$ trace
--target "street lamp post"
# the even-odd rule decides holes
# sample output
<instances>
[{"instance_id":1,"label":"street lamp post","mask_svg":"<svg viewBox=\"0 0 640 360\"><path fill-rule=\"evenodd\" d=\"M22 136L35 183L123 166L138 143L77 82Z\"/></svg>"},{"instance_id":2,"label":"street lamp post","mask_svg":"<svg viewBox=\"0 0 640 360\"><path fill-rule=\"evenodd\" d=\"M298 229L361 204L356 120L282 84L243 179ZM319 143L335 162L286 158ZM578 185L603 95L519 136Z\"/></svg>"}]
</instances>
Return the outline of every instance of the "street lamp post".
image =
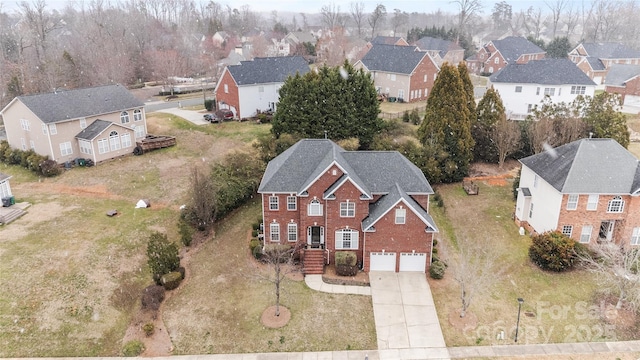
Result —
<instances>
[{"instance_id":1,"label":"street lamp post","mask_svg":"<svg viewBox=\"0 0 640 360\"><path fill-rule=\"evenodd\" d=\"M518 304L518 312L516 329L515 336L515 341L517 344L518 338L519 323L520 319L521 307L524 301L523 298L517 298Z\"/></svg>"}]
</instances>

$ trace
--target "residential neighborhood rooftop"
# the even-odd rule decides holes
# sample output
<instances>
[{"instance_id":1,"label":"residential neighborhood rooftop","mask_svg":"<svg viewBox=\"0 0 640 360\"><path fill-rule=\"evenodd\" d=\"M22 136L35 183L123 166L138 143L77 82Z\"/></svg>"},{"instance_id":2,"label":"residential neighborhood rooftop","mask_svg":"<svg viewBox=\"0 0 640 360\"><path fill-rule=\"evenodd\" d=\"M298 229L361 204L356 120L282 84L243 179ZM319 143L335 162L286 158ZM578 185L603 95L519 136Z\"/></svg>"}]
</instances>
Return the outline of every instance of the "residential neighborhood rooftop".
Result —
<instances>
[{"instance_id":1,"label":"residential neighborhood rooftop","mask_svg":"<svg viewBox=\"0 0 640 360\"><path fill-rule=\"evenodd\" d=\"M493 40L492 42L496 49L500 52L507 63L515 62L522 54L530 54L545 53L545 51L530 41L523 37L514 36L510 36L499 40Z\"/></svg>"},{"instance_id":2,"label":"residential neighborhood rooftop","mask_svg":"<svg viewBox=\"0 0 640 360\"><path fill-rule=\"evenodd\" d=\"M554 85L572 84L575 85L596 85L593 81L572 62L568 59L542 59L540 60L532 60L525 64L510 64L496 73L490 76L490 81L494 83L526 83L531 84Z\"/></svg>"},{"instance_id":3,"label":"residential neighborhood rooftop","mask_svg":"<svg viewBox=\"0 0 640 360\"><path fill-rule=\"evenodd\" d=\"M297 73L304 74L310 71L307 61L301 56L285 56L283 57L274 57L256 58L250 61L241 61L239 65L228 66L227 68L236 82L238 86L256 84L284 82L288 76L293 76Z\"/></svg>"},{"instance_id":4,"label":"residential neighborhood rooftop","mask_svg":"<svg viewBox=\"0 0 640 360\"><path fill-rule=\"evenodd\" d=\"M45 123L51 123L116 112L129 109L142 107L144 104L133 96L124 86L118 84L114 85L110 85L70 90L57 90L53 92L40 94L20 96L13 100L5 109L11 105L14 101L19 100L29 108L39 119Z\"/></svg>"},{"instance_id":5,"label":"residential neighborhood rooftop","mask_svg":"<svg viewBox=\"0 0 640 360\"><path fill-rule=\"evenodd\" d=\"M626 82L635 77L640 76L640 65L620 64L612 64L608 72L604 82L606 85L619 86L623 86Z\"/></svg>"},{"instance_id":6,"label":"residential neighborhood rooftop","mask_svg":"<svg viewBox=\"0 0 640 360\"><path fill-rule=\"evenodd\" d=\"M521 163L532 170L557 190L563 193L598 194L631 194L637 192L640 188L640 171L638 159L613 139L581 139L538 154L533 155L520 160Z\"/></svg>"},{"instance_id":7,"label":"residential neighborhood rooftop","mask_svg":"<svg viewBox=\"0 0 640 360\"><path fill-rule=\"evenodd\" d=\"M636 58L640 58L640 51L632 49L623 44L607 42L603 43L595 43L591 42L589 43L583 43L581 44L587 53L587 56L602 59L615 59Z\"/></svg>"},{"instance_id":8,"label":"residential neighborhood rooftop","mask_svg":"<svg viewBox=\"0 0 640 360\"><path fill-rule=\"evenodd\" d=\"M453 50L461 50L462 48L457 44L451 41L436 38L428 37L424 37L416 41L414 45L418 47L421 51L434 50L438 50L441 57L444 57L448 51Z\"/></svg>"},{"instance_id":9,"label":"residential neighborhood rooftop","mask_svg":"<svg viewBox=\"0 0 640 360\"><path fill-rule=\"evenodd\" d=\"M411 74L416 67L425 56L429 56L427 53L419 51L417 47L413 46L401 46L376 44L366 54L361 61L369 71L382 71L401 74Z\"/></svg>"}]
</instances>

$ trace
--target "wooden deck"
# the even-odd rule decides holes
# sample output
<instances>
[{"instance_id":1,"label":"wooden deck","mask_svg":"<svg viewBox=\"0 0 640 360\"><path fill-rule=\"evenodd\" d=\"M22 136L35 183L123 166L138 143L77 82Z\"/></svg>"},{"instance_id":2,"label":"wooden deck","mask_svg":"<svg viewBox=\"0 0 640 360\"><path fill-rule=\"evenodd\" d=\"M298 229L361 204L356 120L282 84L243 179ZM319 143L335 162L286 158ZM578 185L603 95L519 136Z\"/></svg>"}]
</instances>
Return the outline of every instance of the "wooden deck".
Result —
<instances>
[{"instance_id":1,"label":"wooden deck","mask_svg":"<svg viewBox=\"0 0 640 360\"><path fill-rule=\"evenodd\" d=\"M32 204L23 202L21 203L17 203L9 207L0 207L0 225L4 225L8 224L13 221L26 214L26 209Z\"/></svg>"}]
</instances>

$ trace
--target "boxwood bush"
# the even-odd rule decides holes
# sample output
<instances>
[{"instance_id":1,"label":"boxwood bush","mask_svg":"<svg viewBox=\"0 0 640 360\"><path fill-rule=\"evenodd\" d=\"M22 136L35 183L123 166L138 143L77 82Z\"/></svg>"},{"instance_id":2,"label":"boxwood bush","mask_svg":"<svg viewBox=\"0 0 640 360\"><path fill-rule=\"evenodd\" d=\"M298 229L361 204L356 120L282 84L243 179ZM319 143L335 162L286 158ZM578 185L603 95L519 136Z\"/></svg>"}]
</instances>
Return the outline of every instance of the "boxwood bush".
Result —
<instances>
[{"instance_id":1,"label":"boxwood bush","mask_svg":"<svg viewBox=\"0 0 640 360\"><path fill-rule=\"evenodd\" d=\"M357 256L355 252L351 251L339 251L335 253L335 260L336 274L342 276L354 276L358 273L357 260Z\"/></svg>"},{"instance_id":2,"label":"boxwood bush","mask_svg":"<svg viewBox=\"0 0 640 360\"><path fill-rule=\"evenodd\" d=\"M161 278L161 282L165 289L168 290L172 290L178 287L183 277L181 273L177 271L176 271L163 275Z\"/></svg>"},{"instance_id":3,"label":"boxwood bush","mask_svg":"<svg viewBox=\"0 0 640 360\"><path fill-rule=\"evenodd\" d=\"M557 231L534 235L532 239L532 244L529 249L529 256L532 262L542 269L560 272L571 269L577 261L576 248L576 242L567 236Z\"/></svg>"},{"instance_id":4,"label":"boxwood bush","mask_svg":"<svg viewBox=\"0 0 640 360\"><path fill-rule=\"evenodd\" d=\"M446 269L446 264L441 261L434 261L431 265L429 269L429 274L432 279L442 279L444 276Z\"/></svg>"}]
</instances>

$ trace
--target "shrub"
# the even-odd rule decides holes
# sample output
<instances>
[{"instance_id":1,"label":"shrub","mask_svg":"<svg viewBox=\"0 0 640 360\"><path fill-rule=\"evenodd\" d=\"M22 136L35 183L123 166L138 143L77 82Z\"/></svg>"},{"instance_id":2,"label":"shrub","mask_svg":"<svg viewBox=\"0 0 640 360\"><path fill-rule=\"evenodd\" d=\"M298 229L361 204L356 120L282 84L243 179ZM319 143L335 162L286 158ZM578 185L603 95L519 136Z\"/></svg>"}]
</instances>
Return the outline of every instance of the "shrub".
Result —
<instances>
[{"instance_id":1,"label":"shrub","mask_svg":"<svg viewBox=\"0 0 640 360\"><path fill-rule=\"evenodd\" d=\"M339 251L335 253L335 260L336 274L342 276L354 276L358 273L357 260L357 256L355 252L349 251Z\"/></svg>"},{"instance_id":2,"label":"shrub","mask_svg":"<svg viewBox=\"0 0 640 360\"><path fill-rule=\"evenodd\" d=\"M421 123L421 119L419 115L418 109L416 108L411 111L410 116L411 123L414 125L418 125Z\"/></svg>"},{"instance_id":3,"label":"shrub","mask_svg":"<svg viewBox=\"0 0 640 360\"><path fill-rule=\"evenodd\" d=\"M252 237L258 237L259 231L257 230L252 230Z\"/></svg>"},{"instance_id":4,"label":"shrub","mask_svg":"<svg viewBox=\"0 0 640 360\"><path fill-rule=\"evenodd\" d=\"M260 224L259 222L256 222L252 224L252 230L257 230L255 231L259 230Z\"/></svg>"},{"instance_id":5,"label":"shrub","mask_svg":"<svg viewBox=\"0 0 640 360\"><path fill-rule=\"evenodd\" d=\"M431 265L429 269L429 274L432 279L442 279L444 276L446 268L446 265L442 262L438 260L434 260Z\"/></svg>"},{"instance_id":6,"label":"shrub","mask_svg":"<svg viewBox=\"0 0 640 360\"><path fill-rule=\"evenodd\" d=\"M0 141L0 162L7 162L6 159L7 150L10 149L9 143L5 140L1 140L3 141Z\"/></svg>"},{"instance_id":7,"label":"shrub","mask_svg":"<svg viewBox=\"0 0 640 360\"><path fill-rule=\"evenodd\" d=\"M572 268L577 260L575 241L567 236L557 231L535 235L532 239L532 244L529 249L529 256L532 262L542 269L561 272Z\"/></svg>"},{"instance_id":8,"label":"shrub","mask_svg":"<svg viewBox=\"0 0 640 360\"><path fill-rule=\"evenodd\" d=\"M186 269L184 267L180 266L177 270L181 275L181 279L184 279L186 275Z\"/></svg>"},{"instance_id":9,"label":"shrub","mask_svg":"<svg viewBox=\"0 0 640 360\"><path fill-rule=\"evenodd\" d=\"M46 177L51 177L56 176L60 174L61 170L57 162L53 160L49 159L46 159L39 164L41 174Z\"/></svg>"},{"instance_id":10,"label":"shrub","mask_svg":"<svg viewBox=\"0 0 640 360\"><path fill-rule=\"evenodd\" d=\"M408 111L404 111L403 115L402 116L402 121L406 123L409 123L410 121L410 115Z\"/></svg>"},{"instance_id":11,"label":"shrub","mask_svg":"<svg viewBox=\"0 0 640 360\"><path fill-rule=\"evenodd\" d=\"M181 216L179 220L178 221L178 230L180 235L181 241L183 245L189 247L193 239L193 236L194 230L186 220Z\"/></svg>"},{"instance_id":12,"label":"shrub","mask_svg":"<svg viewBox=\"0 0 640 360\"><path fill-rule=\"evenodd\" d=\"M442 208L444 205L443 199L439 193L435 193L433 196L433 199L438 207Z\"/></svg>"},{"instance_id":13,"label":"shrub","mask_svg":"<svg viewBox=\"0 0 640 360\"><path fill-rule=\"evenodd\" d=\"M161 276L177 270L180 265L180 262L178 254L178 248L176 244L169 241L166 235L158 232L152 232L149 238L147 249L148 264L151 270L154 280L160 280Z\"/></svg>"},{"instance_id":14,"label":"shrub","mask_svg":"<svg viewBox=\"0 0 640 360\"><path fill-rule=\"evenodd\" d=\"M138 356L145 350L144 345L140 340L131 340L126 343L123 348L122 351L123 356L128 357L134 357Z\"/></svg>"},{"instance_id":15,"label":"shrub","mask_svg":"<svg viewBox=\"0 0 640 360\"><path fill-rule=\"evenodd\" d=\"M165 297L165 288L161 286L157 285L151 285L144 289L143 292L141 301L142 309L145 310L150 310L157 311Z\"/></svg>"},{"instance_id":16,"label":"shrub","mask_svg":"<svg viewBox=\"0 0 640 360\"><path fill-rule=\"evenodd\" d=\"M263 255L262 253L261 244L260 240L256 238L252 238L250 242L250 249L251 253L255 258L259 260L262 256Z\"/></svg>"},{"instance_id":17,"label":"shrub","mask_svg":"<svg viewBox=\"0 0 640 360\"><path fill-rule=\"evenodd\" d=\"M177 271L176 271L165 274L161 278L161 283L167 291L168 290L172 290L176 288L180 285L181 282L183 277L181 273Z\"/></svg>"},{"instance_id":18,"label":"shrub","mask_svg":"<svg viewBox=\"0 0 640 360\"><path fill-rule=\"evenodd\" d=\"M153 324L154 323L146 323L143 327L143 331L144 331L146 336L150 336L154 334L155 328Z\"/></svg>"},{"instance_id":19,"label":"shrub","mask_svg":"<svg viewBox=\"0 0 640 360\"><path fill-rule=\"evenodd\" d=\"M204 101L204 105L207 111L212 111L214 106L214 100L213 100L208 99Z\"/></svg>"}]
</instances>

